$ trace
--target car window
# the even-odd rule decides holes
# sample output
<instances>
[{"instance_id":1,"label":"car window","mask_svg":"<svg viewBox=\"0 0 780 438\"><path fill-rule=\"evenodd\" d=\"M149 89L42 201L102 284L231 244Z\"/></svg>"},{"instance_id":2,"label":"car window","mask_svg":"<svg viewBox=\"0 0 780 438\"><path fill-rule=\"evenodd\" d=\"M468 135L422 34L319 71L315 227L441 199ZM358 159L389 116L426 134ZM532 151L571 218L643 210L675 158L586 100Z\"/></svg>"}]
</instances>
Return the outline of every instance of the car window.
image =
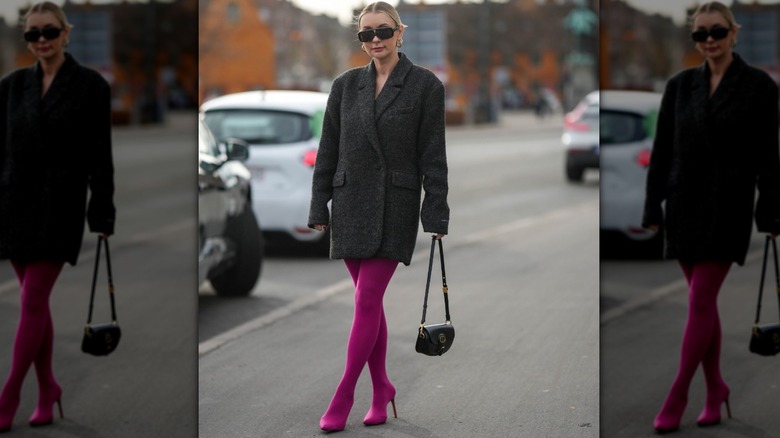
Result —
<instances>
[{"instance_id":1,"label":"car window","mask_svg":"<svg viewBox=\"0 0 780 438\"><path fill-rule=\"evenodd\" d=\"M199 142L198 140L199 153L208 154L208 155L217 156L219 155L219 151L217 143L214 137L205 124L201 121L199 124Z\"/></svg>"},{"instance_id":2,"label":"car window","mask_svg":"<svg viewBox=\"0 0 780 438\"><path fill-rule=\"evenodd\" d=\"M600 117L599 130L600 146L635 142L643 140L647 137L646 131L644 125L644 118L639 114L624 112L610 111L601 109Z\"/></svg>"},{"instance_id":3,"label":"car window","mask_svg":"<svg viewBox=\"0 0 780 438\"><path fill-rule=\"evenodd\" d=\"M215 136L222 140L231 137L239 138L251 144L270 145L293 143L309 140L313 137L310 121L307 115L298 113L278 111L260 110L218 110L206 112L205 121Z\"/></svg>"}]
</instances>

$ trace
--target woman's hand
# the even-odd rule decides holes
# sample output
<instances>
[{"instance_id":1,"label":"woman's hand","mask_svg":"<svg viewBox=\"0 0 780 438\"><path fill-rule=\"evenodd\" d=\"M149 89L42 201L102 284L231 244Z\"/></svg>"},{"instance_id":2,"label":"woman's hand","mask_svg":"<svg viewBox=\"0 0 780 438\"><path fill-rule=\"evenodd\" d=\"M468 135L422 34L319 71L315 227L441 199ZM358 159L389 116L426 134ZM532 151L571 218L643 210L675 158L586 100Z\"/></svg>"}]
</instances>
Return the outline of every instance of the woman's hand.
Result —
<instances>
[{"instance_id":1,"label":"woman's hand","mask_svg":"<svg viewBox=\"0 0 780 438\"><path fill-rule=\"evenodd\" d=\"M659 226L657 225L648 225L646 228L652 231L657 232L659 230Z\"/></svg>"},{"instance_id":2,"label":"woman's hand","mask_svg":"<svg viewBox=\"0 0 780 438\"><path fill-rule=\"evenodd\" d=\"M435 239L437 240L441 240L445 235L446 237L446 234L439 233L435 235Z\"/></svg>"},{"instance_id":3,"label":"woman's hand","mask_svg":"<svg viewBox=\"0 0 780 438\"><path fill-rule=\"evenodd\" d=\"M108 239L111 235L112 234L104 233L100 233L100 236L105 239Z\"/></svg>"},{"instance_id":4,"label":"woman's hand","mask_svg":"<svg viewBox=\"0 0 780 438\"><path fill-rule=\"evenodd\" d=\"M327 225L323 224L315 224L314 227L315 230L320 231L326 231L327 229Z\"/></svg>"}]
</instances>

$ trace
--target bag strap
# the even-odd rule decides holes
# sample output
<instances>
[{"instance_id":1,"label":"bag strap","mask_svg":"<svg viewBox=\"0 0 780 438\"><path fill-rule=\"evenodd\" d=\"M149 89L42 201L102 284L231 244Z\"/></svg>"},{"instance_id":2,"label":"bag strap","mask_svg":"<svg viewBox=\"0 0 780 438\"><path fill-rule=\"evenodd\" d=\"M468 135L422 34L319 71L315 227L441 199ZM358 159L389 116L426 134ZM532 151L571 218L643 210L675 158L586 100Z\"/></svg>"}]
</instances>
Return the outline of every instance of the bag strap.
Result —
<instances>
[{"instance_id":1,"label":"bag strap","mask_svg":"<svg viewBox=\"0 0 780 438\"><path fill-rule=\"evenodd\" d=\"M442 288L444 297L445 307L446 323L450 324L451 320L449 309L448 294L448 288L446 278L443 249L443 244L441 239L437 239L433 235L429 260L424 302L422 316L420 326L421 333L425 323L427 308L427 304L434 257L436 242L438 240L442 275Z\"/></svg>"},{"instance_id":2,"label":"bag strap","mask_svg":"<svg viewBox=\"0 0 780 438\"><path fill-rule=\"evenodd\" d=\"M763 287L766 274L766 269L767 265L770 242L772 247L775 276L775 289L778 299L778 309L780 313L780 267L778 261L778 257L776 240L770 235L766 236L763 260L763 263L759 288L759 292L755 322L755 326L758 326L760 318L762 297L763 295Z\"/></svg>"},{"instance_id":3,"label":"bag strap","mask_svg":"<svg viewBox=\"0 0 780 438\"><path fill-rule=\"evenodd\" d=\"M96 285L100 258L101 247L105 244L105 248L108 276L108 290L110 298L112 323L116 323L117 320L115 308L114 287L113 283L109 247L108 240L102 236L98 236L98 240L91 289L87 326L91 325L92 317Z\"/></svg>"}]
</instances>

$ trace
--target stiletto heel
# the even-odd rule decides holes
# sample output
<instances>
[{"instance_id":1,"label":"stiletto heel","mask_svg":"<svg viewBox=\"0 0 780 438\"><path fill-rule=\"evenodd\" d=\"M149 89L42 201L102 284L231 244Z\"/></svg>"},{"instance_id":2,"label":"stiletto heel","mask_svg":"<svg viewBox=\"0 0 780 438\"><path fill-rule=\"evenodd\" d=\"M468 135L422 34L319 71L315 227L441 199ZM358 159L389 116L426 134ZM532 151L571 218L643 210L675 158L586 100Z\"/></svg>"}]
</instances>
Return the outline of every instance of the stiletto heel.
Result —
<instances>
[{"instance_id":1,"label":"stiletto heel","mask_svg":"<svg viewBox=\"0 0 780 438\"><path fill-rule=\"evenodd\" d=\"M375 394L376 399L372 401L371 407L364 418L363 423L367 426L371 426L384 424L387 419L387 405L392 404L394 418L397 418L397 411L395 401L395 389L391 387L391 392L383 394Z\"/></svg>"},{"instance_id":2,"label":"stiletto heel","mask_svg":"<svg viewBox=\"0 0 780 438\"><path fill-rule=\"evenodd\" d=\"M41 394L39 397L39 402L34 412L28 422L30 426L34 427L48 425L53 422L54 414L53 409L56 402L61 419L64 418L61 400L62 392L59 386L56 386L56 396L53 398L48 397L50 394Z\"/></svg>"},{"instance_id":3,"label":"stiletto heel","mask_svg":"<svg viewBox=\"0 0 780 438\"><path fill-rule=\"evenodd\" d=\"M724 387L726 391L722 391L720 395L716 396L715 402L710 402L709 400L705 403L705 407L697 419L697 423L700 427L716 425L721 422L721 405L725 403L728 418L731 418L731 412L728 399L729 397L729 391L728 387Z\"/></svg>"},{"instance_id":4,"label":"stiletto heel","mask_svg":"<svg viewBox=\"0 0 780 438\"><path fill-rule=\"evenodd\" d=\"M726 404L728 418L731 419L732 417L732 416L729 403L728 396L725 400L725 406Z\"/></svg>"}]
</instances>

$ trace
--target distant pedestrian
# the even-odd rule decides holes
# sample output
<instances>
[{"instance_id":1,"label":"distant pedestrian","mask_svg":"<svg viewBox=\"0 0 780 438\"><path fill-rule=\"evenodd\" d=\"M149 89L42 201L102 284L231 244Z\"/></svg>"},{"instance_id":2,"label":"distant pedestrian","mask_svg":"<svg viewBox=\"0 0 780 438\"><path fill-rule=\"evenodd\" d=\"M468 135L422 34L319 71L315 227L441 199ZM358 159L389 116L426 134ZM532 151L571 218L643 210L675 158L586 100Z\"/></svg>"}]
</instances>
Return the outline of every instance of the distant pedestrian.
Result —
<instances>
[{"instance_id":1,"label":"distant pedestrian","mask_svg":"<svg viewBox=\"0 0 780 438\"><path fill-rule=\"evenodd\" d=\"M344 430L353 403L355 386L362 369L368 363L373 385L373 397L371 406L363 421L367 426L386 422L388 402L394 404L396 390L386 374L387 327L382 303L385 290L399 262L409 265L414 251L420 219L425 231L442 238L448 231L449 211L445 135L444 86L433 73L415 65L398 49L403 43L404 26L395 8L384 2L375 2L365 7L357 20L362 48L372 59L367 66L347 71L334 81L328 101L314 174L309 225L319 231L330 227L331 239L330 258L344 260L355 284L355 313L348 343L345 371L328 407L320 422L320 427L327 431ZM421 208L421 189L426 192Z\"/></svg>"},{"instance_id":2,"label":"distant pedestrian","mask_svg":"<svg viewBox=\"0 0 780 438\"><path fill-rule=\"evenodd\" d=\"M86 212L91 231L107 236L113 233L115 213L113 202L113 169L111 147L111 114L109 86L99 73L79 65L71 55L65 52L71 27L60 7L50 1L32 5L23 18L24 36L28 48L38 59L32 67L16 70L0 80L0 259L10 259L21 286L21 311L14 343L11 368L0 395L0 431L10 430L19 404L22 384L29 369L34 363L39 387L37 406L28 423L34 426L52 423L55 402L61 407L62 389L56 380L52 368L53 324L49 306L49 297L64 263L76 264L82 240ZM87 206L87 188L92 193Z\"/></svg>"},{"instance_id":3,"label":"distant pedestrian","mask_svg":"<svg viewBox=\"0 0 780 438\"><path fill-rule=\"evenodd\" d=\"M647 180L643 225L647 228L666 231L666 257L677 258L689 286L689 309L682 341L679 369L666 399L653 424L658 433L678 430L687 401L690 383L700 362L706 379L706 403L697 420L700 426L716 424L721 421L721 406L725 403L730 417L729 389L720 372L721 327L717 306L717 295L733 262L744 264L751 236L756 186L760 192L754 216L759 231L774 234L780 231L780 162L778 156L778 89L773 80L764 72L748 65L734 50L739 28L730 9L718 1L701 4L693 16L692 36L696 49L706 58L702 66L684 70L668 81L662 101ZM665 200L665 216L661 205Z\"/></svg>"}]
</instances>

